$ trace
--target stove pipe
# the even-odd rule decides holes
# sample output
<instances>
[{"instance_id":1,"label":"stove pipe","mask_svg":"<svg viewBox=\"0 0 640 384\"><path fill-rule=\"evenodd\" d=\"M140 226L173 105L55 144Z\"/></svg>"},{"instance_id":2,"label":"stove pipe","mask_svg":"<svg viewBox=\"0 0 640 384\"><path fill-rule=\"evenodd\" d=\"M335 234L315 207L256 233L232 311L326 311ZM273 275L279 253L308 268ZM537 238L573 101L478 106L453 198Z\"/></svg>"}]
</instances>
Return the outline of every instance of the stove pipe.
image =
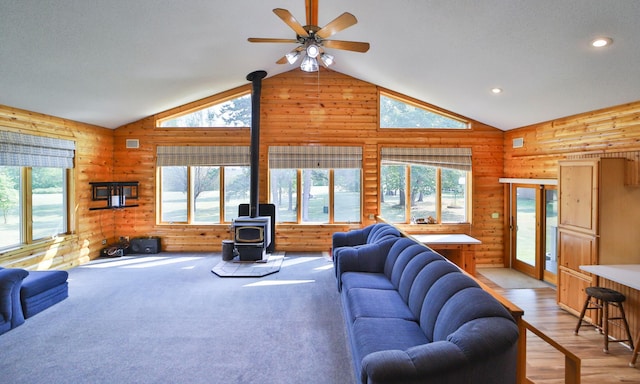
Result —
<instances>
[{"instance_id":1,"label":"stove pipe","mask_svg":"<svg viewBox=\"0 0 640 384\"><path fill-rule=\"evenodd\" d=\"M259 156L260 134L260 109L261 87L261 80L267 76L267 71L259 70L251 73L247 75L246 79L252 82L252 95L251 100L252 110L251 133L250 156L250 193L249 216L253 218L259 216Z\"/></svg>"}]
</instances>

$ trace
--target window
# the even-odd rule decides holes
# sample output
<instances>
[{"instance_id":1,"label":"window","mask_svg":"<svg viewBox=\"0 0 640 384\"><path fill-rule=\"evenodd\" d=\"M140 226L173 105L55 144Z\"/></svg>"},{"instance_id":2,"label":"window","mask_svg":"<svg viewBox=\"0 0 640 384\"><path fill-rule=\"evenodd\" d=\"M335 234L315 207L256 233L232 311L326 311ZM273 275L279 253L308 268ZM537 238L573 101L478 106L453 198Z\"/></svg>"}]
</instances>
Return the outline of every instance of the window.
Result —
<instances>
[{"instance_id":1,"label":"window","mask_svg":"<svg viewBox=\"0 0 640 384\"><path fill-rule=\"evenodd\" d=\"M443 114L443 113L428 109L415 103L404 100L381 93L380 96L380 128L404 128L437 129L468 129L468 124L466 121Z\"/></svg>"},{"instance_id":2,"label":"window","mask_svg":"<svg viewBox=\"0 0 640 384\"><path fill-rule=\"evenodd\" d=\"M35 167L31 169L30 181L31 183L31 192L30 197L32 208L31 216L32 218L32 236L34 240L49 238L67 232L67 228L66 179L66 171L61 168L53 168Z\"/></svg>"},{"instance_id":3,"label":"window","mask_svg":"<svg viewBox=\"0 0 640 384\"><path fill-rule=\"evenodd\" d=\"M405 223L426 221L430 216L437 223L468 223L470 204L468 180L470 180L471 158L470 150L457 148L383 148L382 154L380 194L381 198L380 211L384 218L395 223Z\"/></svg>"},{"instance_id":4,"label":"window","mask_svg":"<svg viewBox=\"0 0 640 384\"><path fill-rule=\"evenodd\" d=\"M359 223L361 219L361 147L339 147L319 146L291 147L269 147L270 184L270 200L276 207L276 221L292 223Z\"/></svg>"},{"instance_id":5,"label":"window","mask_svg":"<svg viewBox=\"0 0 640 384\"><path fill-rule=\"evenodd\" d=\"M271 193L271 201L276 207L276 222L304 223L357 223L361 221L360 169L272 169L270 173ZM299 200L303 204L297 204Z\"/></svg>"},{"instance_id":6,"label":"window","mask_svg":"<svg viewBox=\"0 0 640 384\"><path fill-rule=\"evenodd\" d=\"M232 222L238 215L238 205L249 202L249 182L250 178L249 155L249 147L223 146L158 146L157 157L159 184L159 222L171 224L218 224Z\"/></svg>"},{"instance_id":7,"label":"window","mask_svg":"<svg viewBox=\"0 0 640 384\"><path fill-rule=\"evenodd\" d=\"M71 141L0 131L0 140L3 150L0 154L0 209L2 213L0 220L0 249L5 249L52 238L69 232L68 178L73 163L75 143Z\"/></svg>"},{"instance_id":8,"label":"window","mask_svg":"<svg viewBox=\"0 0 640 384\"><path fill-rule=\"evenodd\" d=\"M173 224L215 224L231 222L238 216L238 208L240 204L248 202L248 182L250 169L247 167L183 166L160 167L161 201L160 212L161 222Z\"/></svg>"},{"instance_id":9,"label":"window","mask_svg":"<svg viewBox=\"0 0 640 384\"><path fill-rule=\"evenodd\" d=\"M220 101L215 104L206 106L177 116L161 119L157 122L159 127L170 127L174 128L193 127L249 127L251 124L251 94L243 94L243 95Z\"/></svg>"}]
</instances>

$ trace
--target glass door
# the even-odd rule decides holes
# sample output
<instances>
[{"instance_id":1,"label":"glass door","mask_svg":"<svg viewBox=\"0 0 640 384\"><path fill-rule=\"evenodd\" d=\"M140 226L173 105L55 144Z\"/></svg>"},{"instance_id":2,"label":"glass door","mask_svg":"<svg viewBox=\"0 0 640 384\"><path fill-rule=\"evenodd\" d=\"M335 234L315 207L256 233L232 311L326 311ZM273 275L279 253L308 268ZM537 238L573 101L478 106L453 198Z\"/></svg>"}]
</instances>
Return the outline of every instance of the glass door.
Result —
<instances>
[{"instance_id":1,"label":"glass door","mask_svg":"<svg viewBox=\"0 0 640 384\"><path fill-rule=\"evenodd\" d=\"M513 185L512 194L512 250L512 267L535 278L540 279L537 275L537 240L538 234L537 205L538 195L537 186L519 185Z\"/></svg>"},{"instance_id":2,"label":"glass door","mask_svg":"<svg viewBox=\"0 0 640 384\"><path fill-rule=\"evenodd\" d=\"M558 192L556 188L551 186L545 186L543 190L544 200L544 238L542 242L544 245L544 256L542 260L543 264L543 280L557 285L557 274L558 266L557 253L558 245L557 241L558 237Z\"/></svg>"},{"instance_id":3,"label":"glass door","mask_svg":"<svg viewBox=\"0 0 640 384\"><path fill-rule=\"evenodd\" d=\"M512 188L511 205L511 237L512 241L511 254L512 267L534 278L556 284L557 266L557 225L558 221L557 212L558 199L556 187L547 185L533 185L513 184Z\"/></svg>"}]
</instances>

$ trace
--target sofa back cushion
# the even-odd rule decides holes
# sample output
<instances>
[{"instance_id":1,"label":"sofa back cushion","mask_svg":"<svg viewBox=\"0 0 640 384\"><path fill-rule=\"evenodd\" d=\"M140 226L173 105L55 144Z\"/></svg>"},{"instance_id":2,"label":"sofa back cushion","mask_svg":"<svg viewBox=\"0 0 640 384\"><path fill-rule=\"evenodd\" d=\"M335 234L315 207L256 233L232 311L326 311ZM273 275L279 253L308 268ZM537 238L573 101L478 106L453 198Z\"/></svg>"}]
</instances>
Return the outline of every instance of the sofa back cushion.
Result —
<instances>
[{"instance_id":1,"label":"sofa back cushion","mask_svg":"<svg viewBox=\"0 0 640 384\"><path fill-rule=\"evenodd\" d=\"M464 289L474 287L479 287L476 282L461 272L455 272L446 274L439 278L430 288L424 298L420 316L420 326L424 331L426 336L431 342L445 339L435 337L435 329L440 323L450 321L447 317L441 315L442 309L453 296L458 292ZM442 331L437 335L442 336Z\"/></svg>"},{"instance_id":2,"label":"sofa back cushion","mask_svg":"<svg viewBox=\"0 0 640 384\"><path fill-rule=\"evenodd\" d=\"M372 243L391 238L401 237L401 234L398 229L397 229L391 225L384 223L376 223L371 226L367 236L366 243Z\"/></svg>"},{"instance_id":3,"label":"sofa back cushion","mask_svg":"<svg viewBox=\"0 0 640 384\"><path fill-rule=\"evenodd\" d=\"M408 304L410 292L414 284L417 284L416 278L423 268L432 262L443 259L442 256L422 246L422 250L412 258L410 259L400 276L398 287L398 291L403 300ZM419 315L419 311L416 316L416 319Z\"/></svg>"},{"instance_id":4,"label":"sofa back cushion","mask_svg":"<svg viewBox=\"0 0 640 384\"><path fill-rule=\"evenodd\" d=\"M443 276L450 273L459 273L459 269L450 262L445 260L442 256L435 254L441 258L424 266L419 272L414 281L414 283L411 287L407 303L415 318L420 318L421 313L426 294L431 288L434 283Z\"/></svg>"},{"instance_id":5,"label":"sofa back cushion","mask_svg":"<svg viewBox=\"0 0 640 384\"><path fill-rule=\"evenodd\" d=\"M399 287L400 278L409 261L415 256L425 250L425 247L408 238L403 237L397 239L391 248L387 257L384 268L384 272L396 289Z\"/></svg>"}]
</instances>

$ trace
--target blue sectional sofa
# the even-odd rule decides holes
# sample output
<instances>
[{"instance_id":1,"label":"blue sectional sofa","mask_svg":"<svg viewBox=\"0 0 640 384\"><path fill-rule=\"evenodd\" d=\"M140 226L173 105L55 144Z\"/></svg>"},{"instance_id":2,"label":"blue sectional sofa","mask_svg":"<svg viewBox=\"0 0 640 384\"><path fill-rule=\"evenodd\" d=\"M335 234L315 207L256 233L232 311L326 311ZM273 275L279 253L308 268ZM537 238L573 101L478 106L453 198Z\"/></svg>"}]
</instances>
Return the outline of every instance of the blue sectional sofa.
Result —
<instances>
[{"instance_id":1,"label":"blue sectional sofa","mask_svg":"<svg viewBox=\"0 0 640 384\"><path fill-rule=\"evenodd\" d=\"M356 375L358 383L455 383L504 384L516 382L516 370L518 327L512 316L499 302L456 266L437 253L411 239L402 237L342 250L335 263L344 316Z\"/></svg>"},{"instance_id":2,"label":"blue sectional sofa","mask_svg":"<svg viewBox=\"0 0 640 384\"><path fill-rule=\"evenodd\" d=\"M21 269L6 269L0 267L0 334L23 324L26 319L63 300L68 297L68 272L59 270L43 271L28 271Z\"/></svg>"}]
</instances>

